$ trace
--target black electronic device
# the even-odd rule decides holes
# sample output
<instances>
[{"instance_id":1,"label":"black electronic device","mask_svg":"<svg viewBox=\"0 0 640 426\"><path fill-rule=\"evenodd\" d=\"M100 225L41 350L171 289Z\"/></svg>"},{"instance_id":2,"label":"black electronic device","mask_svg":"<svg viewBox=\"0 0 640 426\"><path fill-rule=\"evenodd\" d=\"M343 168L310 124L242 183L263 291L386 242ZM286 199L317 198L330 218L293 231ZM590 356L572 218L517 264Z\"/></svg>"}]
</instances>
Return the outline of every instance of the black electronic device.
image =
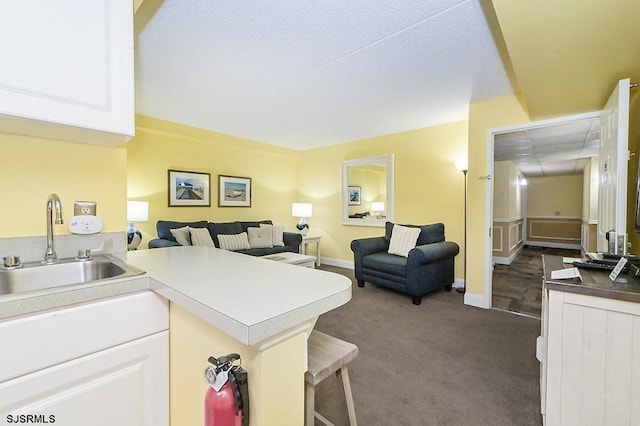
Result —
<instances>
[{"instance_id":1,"label":"black electronic device","mask_svg":"<svg viewBox=\"0 0 640 426\"><path fill-rule=\"evenodd\" d=\"M573 265L581 269L588 269L605 271L609 271L609 272L613 271L617 263L618 262L594 261L589 261L585 262L572 262ZM629 263L626 263L621 272L622 274L629 272Z\"/></svg>"}]
</instances>

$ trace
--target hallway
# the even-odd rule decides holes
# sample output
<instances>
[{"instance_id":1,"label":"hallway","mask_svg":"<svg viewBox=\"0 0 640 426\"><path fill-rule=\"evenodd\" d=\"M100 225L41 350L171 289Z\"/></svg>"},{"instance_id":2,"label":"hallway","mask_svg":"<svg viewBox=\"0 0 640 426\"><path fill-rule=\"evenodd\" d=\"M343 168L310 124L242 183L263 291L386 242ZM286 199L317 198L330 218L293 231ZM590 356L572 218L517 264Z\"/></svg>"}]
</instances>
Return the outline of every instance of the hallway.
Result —
<instances>
[{"instance_id":1,"label":"hallway","mask_svg":"<svg viewBox=\"0 0 640 426\"><path fill-rule=\"evenodd\" d=\"M492 308L516 313L530 317L540 319L541 313L542 282L543 278L542 259L543 254L573 257L580 257L580 250L525 246L513 262L509 266L496 264L493 272L492 295Z\"/></svg>"}]
</instances>

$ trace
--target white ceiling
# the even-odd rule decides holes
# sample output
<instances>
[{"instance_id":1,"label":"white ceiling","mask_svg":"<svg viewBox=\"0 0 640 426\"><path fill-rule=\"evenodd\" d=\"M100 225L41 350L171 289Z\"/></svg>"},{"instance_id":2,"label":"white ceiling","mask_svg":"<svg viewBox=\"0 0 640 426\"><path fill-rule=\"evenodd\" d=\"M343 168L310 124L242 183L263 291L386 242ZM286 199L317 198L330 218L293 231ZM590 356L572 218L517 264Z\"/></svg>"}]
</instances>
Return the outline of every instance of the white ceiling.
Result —
<instances>
[{"instance_id":1,"label":"white ceiling","mask_svg":"<svg viewBox=\"0 0 640 426\"><path fill-rule=\"evenodd\" d=\"M589 158L598 155L600 132L600 117L591 117L559 124L532 127L524 130L498 134L494 136L494 161L511 160L526 177L577 174L581 174Z\"/></svg>"},{"instance_id":2,"label":"white ceiling","mask_svg":"<svg viewBox=\"0 0 640 426\"><path fill-rule=\"evenodd\" d=\"M286 147L302 150L467 119L469 103L509 94L513 91L478 0L364 0L356 1L334 0L281 0L266 2L258 0L146 0L136 16L136 110L138 114Z\"/></svg>"}]
</instances>

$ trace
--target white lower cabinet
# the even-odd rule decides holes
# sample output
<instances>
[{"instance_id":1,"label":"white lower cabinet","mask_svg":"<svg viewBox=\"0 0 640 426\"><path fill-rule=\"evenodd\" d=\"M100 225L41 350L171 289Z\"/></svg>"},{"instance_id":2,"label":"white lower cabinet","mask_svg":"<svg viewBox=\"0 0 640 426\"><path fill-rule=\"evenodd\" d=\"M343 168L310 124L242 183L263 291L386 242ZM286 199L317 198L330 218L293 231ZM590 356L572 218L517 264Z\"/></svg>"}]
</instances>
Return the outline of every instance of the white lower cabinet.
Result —
<instances>
[{"instance_id":1,"label":"white lower cabinet","mask_svg":"<svg viewBox=\"0 0 640 426\"><path fill-rule=\"evenodd\" d=\"M29 416L46 420L50 423L73 426L89 425L98 426L113 426L168 425L168 379L167 368L168 350L167 345L168 331L156 334L35 372L0 384L0 410L4 423L17 423Z\"/></svg>"},{"instance_id":2,"label":"white lower cabinet","mask_svg":"<svg viewBox=\"0 0 640 426\"><path fill-rule=\"evenodd\" d=\"M24 358L38 360L31 369L19 364L20 374L0 382L0 424L25 423L53 423L68 426L92 425L96 426L129 425L134 426L169 425L169 385L168 304L152 292L147 292L0 323L0 338L12 338L2 350L14 356L25 349ZM62 344L73 347L73 351L55 350L57 336ZM20 334L34 327L42 326L45 334ZM66 327L52 329L47 326L61 317ZM118 324L125 319L132 326L118 331ZM102 340L107 347L96 350ZM114 344L119 333L123 339ZM5 374L12 369L4 365ZM109 317L116 326L109 324ZM37 351L36 356L30 351ZM64 359L59 355L65 353Z\"/></svg>"},{"instance_id":3,"label":"white lower cabinet","mask_svg":"<svg viewBox=\"0 0 640 426\"><path fill-rule=\"evenodd\" d=\"M640 304L624 301L554 290L546 290L543 300L542 333L538 347L538 357L541 362L541 395L543 423L550 426L591 425L640 425Z\"/></svg>"}]
</instances>

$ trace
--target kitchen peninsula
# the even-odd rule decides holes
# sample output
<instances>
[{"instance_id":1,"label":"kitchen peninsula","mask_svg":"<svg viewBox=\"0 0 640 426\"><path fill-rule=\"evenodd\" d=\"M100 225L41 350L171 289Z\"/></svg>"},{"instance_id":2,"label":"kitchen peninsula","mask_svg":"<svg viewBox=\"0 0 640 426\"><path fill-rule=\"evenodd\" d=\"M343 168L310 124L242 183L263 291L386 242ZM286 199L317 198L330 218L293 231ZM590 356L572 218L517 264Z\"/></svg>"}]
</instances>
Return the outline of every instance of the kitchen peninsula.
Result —
<instances>
[{"instance_id":1,"label":"kitchen peninsula","mask_svg":"<svg viewBox=\"0 0 640 426\"><path fill-rule=\"evenodd\" d=\"M144 380L141 393L130 397L146 397L145 405L158 408L156 401L160 401L159 414L153 413L156 424L168 424L162 402L167 397L156 391L161 386L169 387L170 425L203 424L203 399L208 386L202 377L209 357L235 352L242 356L242 365L249 373L251 425L301 425L304 418L304 373L307 367L307 339L318 316L349 301L351 297L351 280L341 275L206 247L177 247L129 252L121 255L128 263L146 271L144 275L6 296L0 302L5 321L0 322L0 336L8 336L8 342L24 342L25 332L36 333L43 327L53 327L70 341L56 346L53 352L65 350L76 341L96 347L84 356L68 362L60 356L54 363L49 362L51 348L39 347L42 343L34 333L29 339L28 358L33 358L39 369L16 376L14 365L0 382L0 394L16 395L14 383L24 395L18 401L28 401L37 391L25 378L51 377L51 387L59 382L55 375L62 365L69 365L68 371L75 371L85 360L110 351L112 346L98 341L113 328L131 334L136 328L142 344L152 340L154 346L145 345L147 356L135 355L144 349L130 348L128 343L119 346L139 360L152 359L149 366L141 364L143 373L132 373L130 384L121 389L134 389L138 380ZM44 414L80 418L78 403L74 409L51 408ZM82 334L64 332L59 323L78 314L77 309L85 316L83 320L66 320L71 327L82 329ZM16 352L10 355L16 363L22 356ZM92 315L94 307L105 314ZM92 412L94 424L102 424ZM31 317L40 322L32 326ZM153 386L145 381L154 379Z\"/></svg>"},{"instance_id":2,"label":"kitchen peninsula","mask_svg":"<svg viewBox=\"0 0 640 426\"><path fill-rule=\"evenodd\" d=\"M343 276L226 251L202 247L177 247L128 253L126 261L146 271L153 284L153 290L170 301L169 315L171 424L203 424L203 399L207 386L202 377L208 355L218 356L233 352L241 354L243 366L249 373L251 425L302 425L304 413L304 373L307 367L306 352L308 336L318 316L347 302L351 297L351 282Z\"/></svg>"}]
</instances>

